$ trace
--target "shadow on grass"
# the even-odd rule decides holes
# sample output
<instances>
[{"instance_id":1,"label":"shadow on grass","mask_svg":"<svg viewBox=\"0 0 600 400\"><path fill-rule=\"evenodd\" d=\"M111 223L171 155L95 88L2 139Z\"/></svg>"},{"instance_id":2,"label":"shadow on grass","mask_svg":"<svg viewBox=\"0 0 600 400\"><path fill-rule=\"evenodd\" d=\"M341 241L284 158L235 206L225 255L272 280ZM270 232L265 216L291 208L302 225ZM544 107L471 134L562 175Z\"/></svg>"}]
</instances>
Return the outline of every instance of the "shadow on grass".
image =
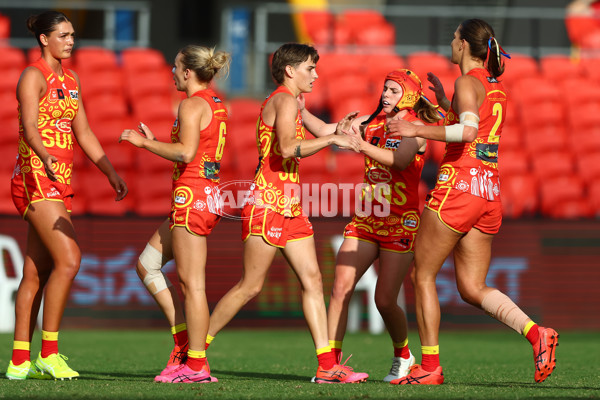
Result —
<instances>
[{"instance_id":1,"label":"shadow on grass","mask_svg":"<svg viewBox=\"0 0 600 400\"><path fill-rule=\"evenodd\" d=\"M257 379L261 379L281 381L295 381L307 383L310 383L312 376L302 376L287 374L270 373L250 372L231 371L211 368L211 374L219 378L223 377L224 378L229 376L237 378Z\"/></svg>"},{"instance_id":2,"label":"shadow on grass","mask_svg":"<svg viewBox=\"0 0 600 400\"><path fill-rule=\"evenodd\" d=\"M524 389L547 390L571 390L576 391L593 390L597 390L600 388L596 387L570 386L548 384L531 382L532 383L516 382L505 382L483 383L459 383L447 382L445 383L454 386L492 388L515 388Z\"/></svg>"}]
</instances>

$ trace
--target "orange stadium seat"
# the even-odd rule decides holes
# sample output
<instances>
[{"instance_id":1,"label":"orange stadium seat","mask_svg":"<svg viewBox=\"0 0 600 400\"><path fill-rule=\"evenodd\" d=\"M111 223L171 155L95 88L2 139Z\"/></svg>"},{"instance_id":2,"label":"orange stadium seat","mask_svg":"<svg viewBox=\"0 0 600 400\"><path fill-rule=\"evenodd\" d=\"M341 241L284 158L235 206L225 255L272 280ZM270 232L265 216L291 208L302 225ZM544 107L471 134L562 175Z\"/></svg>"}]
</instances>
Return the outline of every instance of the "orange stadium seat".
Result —
<instances>
[{"instance_id":1,"label":"orange stadium seat","mask_svg":"<svg viewBox=\"0 0 600 400\"><path fill-rule=\"evenodd\" d=\"M582 76L584 71L581 62L577 60L573 60L570 56L559 54L553 54L540 57L540 68L543 76L551 81L560 81L569 78Z\"/></svg>"},{"instance_id":2,"label":"orange stadium seat","mask_svg":"<svg viewBox=\"0 0 600 400\"><path fill-rule=\"evenodd\" d=\"M539 203L538 186L538 182L537 178L529 174L515 174L504 177L501 176L501 197L503 209L503 215L509 218L519 218L525 216L534 216L538 211Z\"/></svg>"}]
</instances>

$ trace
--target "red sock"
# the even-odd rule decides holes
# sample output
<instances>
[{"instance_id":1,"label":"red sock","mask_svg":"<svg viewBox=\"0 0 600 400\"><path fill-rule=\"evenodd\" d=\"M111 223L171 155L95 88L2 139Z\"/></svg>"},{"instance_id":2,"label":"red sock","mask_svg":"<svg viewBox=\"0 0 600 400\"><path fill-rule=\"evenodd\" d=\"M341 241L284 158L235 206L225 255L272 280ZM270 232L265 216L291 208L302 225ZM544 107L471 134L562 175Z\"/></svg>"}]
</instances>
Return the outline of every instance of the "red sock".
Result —
<instances>
[{"instance_id":1,"label":"red sock","mask_svg":"<svg viewBox=\"0 0 600 400\"><path fill-rule=\"evenodd\" d=\"M325 370L328 370L332 368L337 362L338 357L334 352L334 350L331 350L331 351L317 355L318 361L319 366Z\"/></svg>"},{"instance_id":2,"label":"red sock","mask_svg":"<svg viewBox=\"0 0 600 400\"><path fill-rule=\"evenodd\" d=\"M332 346L332 351L335 357L336 363L341 363L340 358L342 353L342 349L334 348Z\"/></svg>"},{"instance_id":3,"label":"red sock","mask_svg":"<svg viewBox=\"0 0 600 400\"><path fill-rule=\"evenodd\" d=\"M530 342L532 346L539 340L539 326L535 323L530 329L526 336L526 339Z\"/></svg>"},{"instance_id":4,"label":"red sock","mask_svg":"<svg viewBox=\"0 0 600 400\"><path fill-rule=\"evenodd\" d=\"M440 366L439 354L423 354L422 357L422 361L421 365L422 369L428 372L433 372L439 366Z\"/></svg>"},{"instance_id":5,"label":"red sock","mask_svg":"<svg viewBox=\"0 0 600 400\"><path fill-rule=\"evenodd\" d=\"M173 335L175 346L179 346L182 349L188 345L188 336L187 329L186 329L174 334Z\"/></svg>"},{"instance_id":6,"label":"red sock","mask_svg":"<svg viewBox=\"0 0 600 400\"><path fill-rule=\"evenodd\" d=\"M406 359L408 359L410 356L409 346L407 345L404 346L400 348L396 347L394 347L394 357L400 357Z\"/></svg>"},{"instance_id":7,"label":"red sock","mask_svg":"<svg viewBox=\"0 0 600 400\"><path fill-rule=\"evenodd\" d=\"M26 361L30 361L30 350L27 350L13 349L12 356L11 360L15 366L19 365Z\"/></svg>"},{"instance_id":8,"label":"red sock","mask_svg":"<svg viewBox=\"0 0 600 400\"><path fill-rule=\"evenodd\" d=\"M189 357L188 355L188 358L186 362L186 365L193 370L198 371L202 370L202 369L206 364L206 357L201 358L197 358Z\"/></svg>"}]
</instances>

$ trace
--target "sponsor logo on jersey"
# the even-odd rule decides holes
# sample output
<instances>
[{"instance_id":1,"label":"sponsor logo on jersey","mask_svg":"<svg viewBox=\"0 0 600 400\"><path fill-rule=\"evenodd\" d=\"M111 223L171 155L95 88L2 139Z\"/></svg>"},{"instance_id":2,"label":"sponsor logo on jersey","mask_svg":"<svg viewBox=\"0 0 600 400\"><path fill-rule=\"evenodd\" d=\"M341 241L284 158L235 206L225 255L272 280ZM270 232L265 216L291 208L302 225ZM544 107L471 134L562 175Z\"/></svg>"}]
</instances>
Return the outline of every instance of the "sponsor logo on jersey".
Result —
<instances>
[{"instance_id":1,"label":"sponsor logo on jersey","mask_svg":"<svg viewBox=\"0 0 600 400\"><path fill-rule=\"evenodd\" d=\"M368 171L367 175L369 180L374 183L386 183L390 181L392 177L391 173L387 170L377 168L373 168Z\"/></svg>"},{"instance_id":2,"label":"sponsor logo on jersey","mask_svg":"<svg viewBox=\"0 0 600 400\"><path fill-rule=\"evenodd\" d=\"M491 83L498 83L498 80L496 78L492 77L487 77L488 82Z\"/></svg>"},{"instance_id":3,"label":"sponsor logo on jersey","mask_svg":"<svg viewBox=\"0 0 600 400\"><path fill-rule=\"evenodd\" d=\"M66 118L63 118L56 121L56 127L59 131L69 133L67 132L71 132L71 120Z\"/></svg>"},{"instance_id":4,"label":"sponsor logo on jersey","mask_svg":"<svg viewBox=\"0 0 600 400\"><path fill-rule=\"evenodd\" d=\"M69 90L69 95L72 99L77 100L78 100L78 91L74 90Z\"/></svg>"},{"instance_id":5,"label":"sponsor logo on jersey","mask_svg":"<svg viewBox=\"0 0 600 400\"><path fill-rule=\"evenodd\" d=\"M52 187L50 192L46 193L46 197L56 197L60 196L60 192L54 187Z\"/></svg>"},{"instance_id":6,"label":"sponsor logo on jersey","mask_svg":"<svg viewBox=\"0 0 600 400\"><path fill-rule=\"evenodd\" d=\"M64 93L62 89L56 89L57 96L59 100L63 100L65 97Z\"/></svg>"},{"instance_id":7,"label":"sponsor logo on jersey","mask_svg":"<svg viewBox=\"0 0 600 400\"><path fill-rule=\"evenodd\" d=\"M283 228L271 227L267 233L267 236L278 239L281 237Z\"/></svg>"},{"instance_id":8,"label":"sponsor logo on jersey","mask_svg":"<svg viewBox=\"0 0 600 400\"><path fill-rule=\"evenodd\" d=\"M215 96L212 96L213 101L216 103L220 103L223 101L219 100L221 99Z\"/></svg>"},{"instance_id":9,"label":"sponsor logo on jersey","mask_svg":"<svg viewBox=\"0 0 600 400\"><path fill-rule=\"evenodd\" d=\"M187 201L187 197L184 195L177 195L176 197L175 195L174 202L177 204L185 204Z\"/></svg>"},{"instance_id":10,"label":"sponsor logo on jersey","mask_svg":"<svg viewBox=\"0 0 600 400\"><path fill-rule=\"evenodd\" d=\"M371 144L375 146L377 146L380 140L380 137L373 137L370 142L370 144Z\"/></svg>"},{"instance_id":11,"label":"sponsor logo on jersey","mask_svg":"<svg viewBox=\"0 0 600 400\"><path fill-rule=\"evenodd\" d=\"M385 144L384 148L389 149L398 149L401 140L393 139L387 139L385 143Z\"/></svg>"}]
</instances>

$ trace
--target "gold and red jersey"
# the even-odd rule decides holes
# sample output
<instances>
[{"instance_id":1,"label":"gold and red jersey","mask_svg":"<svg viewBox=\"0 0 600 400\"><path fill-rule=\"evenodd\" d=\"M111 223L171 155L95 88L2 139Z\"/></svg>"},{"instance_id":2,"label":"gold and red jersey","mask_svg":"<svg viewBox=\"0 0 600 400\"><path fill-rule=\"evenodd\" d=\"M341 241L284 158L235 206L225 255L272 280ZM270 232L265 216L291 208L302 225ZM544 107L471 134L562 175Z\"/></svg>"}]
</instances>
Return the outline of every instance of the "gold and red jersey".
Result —
<instances>
[{"instance_id":1,"label":"gold and red jersey","mask_svg":"<svg viewBox=\"0 0 600 400\"><path fill-rule=\"evenodd\" d=\"M361 195L361 209L370 211L370 215L364 215L358 210L353 221L360 224L358 228L376 233L382 236L393 236L405 230L412 231L418 229L420 211L419 206L418 189L422 170L424 166L424 156L418 153L406 168L401 170L386 166L369 157L365 156L365 164L364 185ZM364 140L373 145L386 150L396 151L402 141L402 137L388 137L385 114L381 114L371 121L365 130ZM372 212L377 208L382 209L386 208L390 210L388 215L377 216ZM413 112L409 112L402 119L411 122L419 119ZM367 206L367 202L372 203Z\"/></svg>"},{"instance_id":2,"label":"gold and red jersey","mask_svg":"<svg viewBox=\"0 0 600 400\"><path fill-rule=\"evenodd\" d=\"M228 117L227 111L221 100L211 88L195 92L191 97L200 97L208 103L212 111L212 120L206 128L200 131L200 140L196 155L190 163L174 162L173 179L173 192L172 205L173 209L191 207L202 211L206 211L219 215L223 214L219 190L217 186L219 182L220 164L225 146L227 131L227 126L226 122ZM180 142L180 123L176 119L171 132L171 143Z\"/></svg>"},{"instance_id":3,"label":"gold and red jersey","mask_svg":"<svg viewBox=\"0 0 600 400\"><path fill-rule=\"evenodd\" d=\"M486 96L478 111L480 119L477 138L472 143L447 143L446 152L440 166L436 187L450 187L492 201L500 201L500 186L498 168L498 149L503 125L506 118L507 106L507 96L503 85L495 78L490 76L486 69L478 68L469 71L467 75L473 76L479 80L485 88ZM459 117L451 107L444 121L445 125L459 124Z\"/></svg>"},{"instance_id":4,"label":"gold and red jersey","mask_svg":"<svg viewBox=\"0 0 600 400\"><path fill-rule=\"evenodd\" d=\"M30 65L41 71L46 81L47 90L39 102L38 127L42 142L48 153L56 157L57 161L54 165L57 181L69 185L71 180L73 161L73 137L71 125L72 121L76 116L79 108L79 89L74 76L71 71L64 69L64 74L61 78L53 72L44 59L40 59ZM18 142L18 155L14 175L25 174L25 183L35 184L34 180L30 182L34 175L47 176L42 162L29 145L24 136L21 106L19 102L18 107L19 135Z\"/></svg>"},{"instance_id":5,"label":"gold and red jersey","mask_svg":"<svg viewBox=\"0 0 600 400\"><path fill-rule=\"evenodd\" d=\"M292 95L291 91L284 86L280 86L263 102L257 125L257 144L259 155L259 162L255 176L253 193L256 206L270 209L287 217L296 217L302 215L298 186L299 182L299 158L282 158L280 146L275 127L264 123L262 113L265 106L274 95L281 93L288 93ZM305 131L299 109L296 119L295 139L305 139Z\"/></svg>"}]
</instances>

